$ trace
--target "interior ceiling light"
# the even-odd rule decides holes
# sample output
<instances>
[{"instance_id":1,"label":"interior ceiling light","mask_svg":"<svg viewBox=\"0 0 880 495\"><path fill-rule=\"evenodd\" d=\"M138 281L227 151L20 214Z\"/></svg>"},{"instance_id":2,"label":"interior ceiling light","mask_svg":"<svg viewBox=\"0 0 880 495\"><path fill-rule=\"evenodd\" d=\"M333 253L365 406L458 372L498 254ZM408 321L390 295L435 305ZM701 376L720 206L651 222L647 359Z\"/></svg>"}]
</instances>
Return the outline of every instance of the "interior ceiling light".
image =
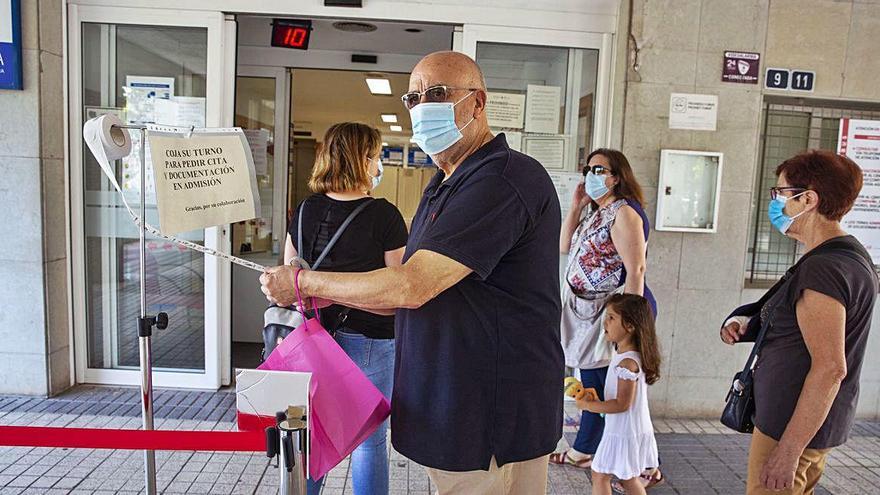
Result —
<instances>
[{"instance_id":1,"label":"interior ceiling light","mask_svg":"<svg viewBox=\"0 0 880 495\"><path fill-rule=\"evenodd\" d=\"M396 132L402 132L402 126L398 125L392 125L389 127L391 131Z\"/></svg>"},{"instance_id":2,"label":"interior ceiling light","mask_svg":"<svg viewBox=\"0 0 880 495\"><path fill-rule=\"evenodd\" d=\"M388 146L388 142L384 142L384 141L380 144L384 147L387 147Z\"/></svg>"},{"instance_id":3,"label":"interior ceiling light","mask_svg":"<svg viewBox=\"0 0 880 495\"><path fill-rule=\"evenodd\" d=\"M396 114L381 114L381 118L384 123L397 123L398 119Z\"/></svg>"},{"instance_id":4,"label":"interior ceiling light","mask_svg":"<svg viewBox=\"0 0 880 495\"><path fill-rule=\"evenodd\" d=\"M346 32L351 32L362 33L373 32L377 30L377 26L373 24L363 22L347 21L339 21L332 24L335 29Z\"/></svg>"},{"instance_id":5,"label":"interior ceiling light","mask_svg":"<svg viewBox=\"0 0 880 495\"><path fill-rule=\"evenodd\" d=\"M370 92L374 95L392 95L391 85L389 80L384 78L366 78L365 80L369 88Z\"/></svg>"}]
</instances>

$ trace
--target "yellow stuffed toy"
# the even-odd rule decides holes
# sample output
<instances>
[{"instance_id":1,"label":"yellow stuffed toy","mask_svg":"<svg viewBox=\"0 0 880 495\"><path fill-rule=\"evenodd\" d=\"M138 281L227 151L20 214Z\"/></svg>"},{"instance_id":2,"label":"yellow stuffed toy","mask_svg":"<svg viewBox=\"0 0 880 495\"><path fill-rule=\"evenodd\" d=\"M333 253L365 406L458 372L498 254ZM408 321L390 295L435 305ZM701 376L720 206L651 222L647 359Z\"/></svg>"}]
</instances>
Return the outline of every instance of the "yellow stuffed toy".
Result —
<instances>
[{"instance_id":1,"label":"yellow stuffed toy","mask_svg":"<svg viewBox=\"0 0 880 495\"><path fill-rule=\"evenodd\" d=\"M598 401L599 399L597 392L594 387L584 388L581 382L577 378L571 377L566 377L564 381L564 394L575 399L575 400Z\"/></svg>"}]
</instances>

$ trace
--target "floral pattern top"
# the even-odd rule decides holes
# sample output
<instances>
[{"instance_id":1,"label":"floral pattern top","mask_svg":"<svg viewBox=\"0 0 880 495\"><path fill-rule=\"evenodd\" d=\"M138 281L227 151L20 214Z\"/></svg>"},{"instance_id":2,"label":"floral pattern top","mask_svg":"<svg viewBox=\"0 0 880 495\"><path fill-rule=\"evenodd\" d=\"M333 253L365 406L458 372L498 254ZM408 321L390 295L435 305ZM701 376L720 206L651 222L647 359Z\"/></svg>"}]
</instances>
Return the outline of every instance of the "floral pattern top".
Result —
<instances>
[{"instance_id":1,"label":"floral pattern top","mask_svg":"<svg viewBox=\"0 0 880 495\"><path fill-rule=\"evenodd\" d=\"M572 238L569 261L566 273L566 280L576 294L591 293L602 293L614 291L622 284L624 273L624 266L622 258L611 240L611 229L621 207L627 204L626 199L619 199L611 204L592 212L588 218L582 221Z\"/></svg>"}]
</instances>

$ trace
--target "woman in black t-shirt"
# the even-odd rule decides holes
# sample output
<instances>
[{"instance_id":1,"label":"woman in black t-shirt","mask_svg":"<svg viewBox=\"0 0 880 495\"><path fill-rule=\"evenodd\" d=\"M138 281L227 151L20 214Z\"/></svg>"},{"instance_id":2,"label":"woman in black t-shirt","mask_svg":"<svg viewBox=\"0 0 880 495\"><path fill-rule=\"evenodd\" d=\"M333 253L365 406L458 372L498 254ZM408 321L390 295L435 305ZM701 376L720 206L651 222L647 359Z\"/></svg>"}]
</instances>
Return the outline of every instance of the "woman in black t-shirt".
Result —
<instances>
[{"instance_id":1,"label":"woman in black t-shirt","mask_svg":"<svg viewBox=\"0 0 880 495\"><path fill-rule=\"evenodd\" d=\"M350 214L365 202L370 202L353 220L327 254L317 269L321 271L346 272L366 272L386 267L401 265L407 239L406 224L397 208L385 200L371 198L369 193L381 181L382 171L379 155L381 148L381 134L374 128L360 123L340 123L330 127L324 137L308 185L315 194L304 200L296 210L289 227L285 247L285 264L298 256L312 265L322 253L335 233ZM395 349L394 344L394 316L383 316L337 305L320 310L322 323L329 330L336 329L335 340L386 397L391 398ZM352 453L352 480L355 494L388 494L387 420ZM308 491L310 495L320 494L322 480L309 480ZM298 238L301 217L302 240Z\"/></svg>"},{"instance_id":2,"label":"woman in black t-shirt","mask_svg":"<svg viewBox=\"0 0 880 495\"><path fill-rule=\"evenodd\" d=\"M799 154L783 162L776 170L777 184L770 192L769 219L779 232L804 244L806 255L786 276L785 290L773 290L759 302L737 308L721 329L721 338L726 344L755 341L763 324L768 323L753 372L754 430L749 454L747 495L767 494L777 491L794 494L812 493L822 474L829 451L845 442L853 423L859 394L859 379L878 288L878 281L870 255L858 241L843 230L841 220L852 208L862 186L862 172L851 159L828 151L813 150Z\"/></svg>"}]
</instances>

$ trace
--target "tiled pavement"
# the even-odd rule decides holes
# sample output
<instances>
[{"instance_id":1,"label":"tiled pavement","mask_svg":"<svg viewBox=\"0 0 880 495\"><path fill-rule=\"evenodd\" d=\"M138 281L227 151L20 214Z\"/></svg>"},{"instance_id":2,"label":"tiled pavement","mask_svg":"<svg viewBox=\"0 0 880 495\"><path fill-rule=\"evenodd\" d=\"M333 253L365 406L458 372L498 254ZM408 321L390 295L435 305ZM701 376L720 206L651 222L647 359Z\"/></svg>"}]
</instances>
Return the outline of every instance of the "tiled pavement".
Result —
<instances>
[{"instance_id":1,"label":"tiled pavement","mask_svg":"<svg viewBox=\"0 0 880 495\"><path fill-rule=\"evenodd\" d=\"M0 494L34 493L39 494L135 494L143 491L142 453L129 451L34 448L0 448ZM726 494L743 493L748 437L728 433L714 422L706 420L657 420L655 424L667 484L651 491L652 495L671 494ZM158 485L162 493L219 494L271 494L277 491L277 469L260 453L157 452ZM0 396L0 425L33 425L80 427L136 428L140 425L139 395L137 389L82 386L53 399ZM858 422L848 444L832 452L819 494L880 494L880 422ZM159 390L155 392L156 427L160 429L199 430L234 430L234 394L226 390L214 393L170 390ZM423 469L394 452L391 461L391 486L393 494L431 494L431 487ZM576 468L551 466L548 493L560 495L590 493L588 474ZM325 495L351 494L348 464L344 462L329 474ZM576 411L568 411L562 447L574 438Z\"/></svg>"}]
</instances>

